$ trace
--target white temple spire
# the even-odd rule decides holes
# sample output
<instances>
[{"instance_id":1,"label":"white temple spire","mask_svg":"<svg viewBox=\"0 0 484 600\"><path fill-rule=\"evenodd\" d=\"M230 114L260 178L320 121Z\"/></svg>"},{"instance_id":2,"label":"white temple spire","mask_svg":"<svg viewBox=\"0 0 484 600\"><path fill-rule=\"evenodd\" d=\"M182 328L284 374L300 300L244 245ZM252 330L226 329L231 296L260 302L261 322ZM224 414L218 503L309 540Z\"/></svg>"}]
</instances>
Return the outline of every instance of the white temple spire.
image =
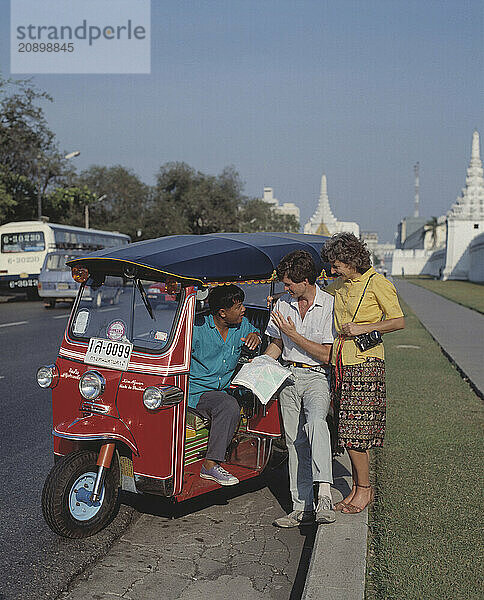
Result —
<instances>
[{"instance_id":1,"label":"white temple spire","mask_svg":"<svg viewBox=\"0 0 484 600\"><path fill-rule=\"evenodd\" d=\"M327 178L324 173L321 178L321 184L319 201L315 212L304 227L304 233L327 235L331 235L339 231L349 231L359 235L359 227L357 223L351 222L339 222L334 215L331 209L327 189Z\"/></svg>"},{"instance_id":2,"label":"white temple spire","mask_svg":"<svg viewBox=\"0 0 484 600\"><path fill-rule=\"evenodd\" d=\"M479 134L477 130L473 133L472 141L471 158L466 177L466 185L462 190L461 194L451 208L447 215L449 219L477 219L484 218L484 173L480 156L480 151Z\"/></svg>"},{"instance_id":3,"label":"white temple spire","mask_svg":"<svg viewBox=\"0 0 484 600\"><path fill-rule=\"evenodd\" d=\"M321 180L321 185L320 196L324 196L323 195L327 196L327 179L325 174L323 174Z\"/></svg>"},{"instance_id":4,"label":"white temple spire","mask_svg":"<svg viewBox=\"0 0 484 600\"><path fill-rule=\"evenodd\" d=\"M476 159L480 160L480 149L479 134L477 130L476 129L473 133L472 144L471 156L471 160Z\"/></svg>"}]
</instances>

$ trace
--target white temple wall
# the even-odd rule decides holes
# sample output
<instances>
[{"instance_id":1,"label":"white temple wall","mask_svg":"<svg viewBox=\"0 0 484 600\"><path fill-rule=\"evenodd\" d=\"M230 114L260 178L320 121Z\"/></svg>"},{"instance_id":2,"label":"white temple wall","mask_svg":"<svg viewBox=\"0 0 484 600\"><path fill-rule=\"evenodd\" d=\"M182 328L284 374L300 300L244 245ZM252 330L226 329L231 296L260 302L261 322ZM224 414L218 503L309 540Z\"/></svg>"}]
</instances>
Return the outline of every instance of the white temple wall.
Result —
<instances>
[{"instance_id":1,"label":"white temple wall","mask_svg":"<svg viewBox=\"0 0 484 600\"><path fill-rule=\"evenodd\" d=\"M475 237L472 241L469 248L469 281L475 282L484 283L484 233L482 233Z\"/></svg>"},{"instance_id":2,"label":"white temple wall","mask_svg":"<svg viewBox=\"0 0 484 600\"><path fill-rule=\"evenodd\" d=\"M445 266L446 256L446 251L445 247L440 249L432 252L422 270L422 274L431 276L440 279L442 275Z\"/></svg>"},{"instance_id":3,"label":"white temple wall","mask_svg":"<svg viewBox=\"0 0 484 600\"><path fill-rule=\"evenodd\" d=\"M472 239L484 231L484 220L468 220L448 219L447 226L446 262L443 275L444 280L450 279L465 280L469 279L470 259L469 247ZM479 226L476 229L475 225Z\"/></svg>"},{"instance_id":4,"label":"white temple wall","mask_svg":"<svg viewBox=\"0 0 484 600\"><path fill-rule=\"evenodd\" d=\"M422 249L406 250L396 249L393 253L391 265L391 275L401 276L402 274L406 276L421 274L429 258L430 254L428 251Z\"/></svg>"}]
</instances>

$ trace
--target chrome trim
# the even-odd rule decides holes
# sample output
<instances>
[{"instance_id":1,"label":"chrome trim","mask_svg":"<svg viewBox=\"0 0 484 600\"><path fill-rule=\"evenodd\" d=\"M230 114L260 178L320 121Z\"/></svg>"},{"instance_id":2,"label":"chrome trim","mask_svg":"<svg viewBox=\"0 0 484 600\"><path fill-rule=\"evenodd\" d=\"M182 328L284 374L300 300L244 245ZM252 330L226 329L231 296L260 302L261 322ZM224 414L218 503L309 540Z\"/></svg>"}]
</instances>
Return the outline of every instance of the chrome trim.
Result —
<instances>
[{"instance_id":1,"label":"chrome trim","mask_svg":"<svg viewBox=\"0 0 484 600\"><path fill-rule=\"evenodd\" d=\"M134 477L136 488L139 492L149 493L169 497L173 496L174 486L173 476L167 479L159 479L147 476L141 475L135 473Z\"/></svg>"},{"instance_id":2,"label":"chrome trim","mask_svg":"<svg viewBox=\"0 0 484 600\"><path fill-rule=\"evenodd\" d=\"M184 395L183 390L175 386L160 386L160 390L162 391L163 397L163 402L162 406L174 406L180 403L183 399Z\"/></svg>"},{"instance_id":3,"label":"chrome trim","mask_svg":"<svg viewBox=\"0 0 484 600\"><path fill-rule=\"evenodd\" d=\"M106 439L108 440L115 439L115 440L120 438L113 438L112 434L89 435L83 436L78 436L70 434L66 434L58 432L54 429L53 429L51 434L57 437L68 439L76 441L83 441L102 440Z\"/></svg>"},{"instance_id":4,"label":"chrome trim","mask_svg":"<svg viewBox=\"0 0 484 600\"><path fill-rule=\"evenodd\" d=\"M110 411L110 407L109 406L93 403L95 402L84 401L81 405L80 410L83 412L96 412L104 414L108 413Z\"/></svg>"}]
</instances>

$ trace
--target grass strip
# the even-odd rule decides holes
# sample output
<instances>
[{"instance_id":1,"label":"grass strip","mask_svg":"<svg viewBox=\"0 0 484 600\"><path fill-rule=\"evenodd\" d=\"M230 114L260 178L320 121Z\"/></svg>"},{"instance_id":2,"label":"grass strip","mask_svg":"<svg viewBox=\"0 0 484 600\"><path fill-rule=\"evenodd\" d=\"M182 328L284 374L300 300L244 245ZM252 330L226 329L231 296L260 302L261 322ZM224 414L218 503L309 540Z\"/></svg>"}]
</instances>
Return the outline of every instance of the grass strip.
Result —
<instances>
[{"instance_id":1,"label":"grass strip","mask_svg":"<svg viewBox=\"0 0 484 600\"><path fill-rule=\"evenodd\" d=\"M450 280L444 281L427 278L413 277L405 277L405 280L429 290L457 303L481 313L484 313L484 285L467 281L458 281Z\"/></svg>"},{"instance_id":2,"label":"grass strip","mask_svg":"<svg viewBox=\"0 0 484 600\"><path fill-rule=\"evenodd\" d=\"M482 440L483 404L449 362L409 308L405 305L406 329L385 337L388 394L387 431L384 448L373 451L372 466L377 488L377 499L370 512L370 528L366 596L366 600L441 600L445 598L456 600L479 600L483 599L482 576L483 541L482 536L482 469L483 461ZM407 345L419 348L398 347Z\"/></svg>"}]
</instances>

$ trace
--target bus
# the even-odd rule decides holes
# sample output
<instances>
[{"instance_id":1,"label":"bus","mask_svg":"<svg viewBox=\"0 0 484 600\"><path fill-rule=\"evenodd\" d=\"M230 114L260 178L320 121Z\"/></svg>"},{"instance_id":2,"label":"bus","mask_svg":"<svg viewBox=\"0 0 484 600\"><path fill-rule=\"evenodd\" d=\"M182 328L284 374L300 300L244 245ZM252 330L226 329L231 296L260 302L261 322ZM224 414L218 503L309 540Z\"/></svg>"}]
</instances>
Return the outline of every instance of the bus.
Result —
<instances>
[{"instance_id":1,"label":"bus","mask_svg":"<svg viewBox=\"0 0 484 600\"><path fill-rule=\"evenodd\" d=\"M47 254L59 250L67 251L72 250L79 250L88 253L105 248L122 246L130 243L131 238L127 235L116 232L104 231L38 221L24 221L22 222L11 222L0 226L0 291L9 292L26 292L28 298L37 298L38 277Z\"/></svg>"}]
</instances>

